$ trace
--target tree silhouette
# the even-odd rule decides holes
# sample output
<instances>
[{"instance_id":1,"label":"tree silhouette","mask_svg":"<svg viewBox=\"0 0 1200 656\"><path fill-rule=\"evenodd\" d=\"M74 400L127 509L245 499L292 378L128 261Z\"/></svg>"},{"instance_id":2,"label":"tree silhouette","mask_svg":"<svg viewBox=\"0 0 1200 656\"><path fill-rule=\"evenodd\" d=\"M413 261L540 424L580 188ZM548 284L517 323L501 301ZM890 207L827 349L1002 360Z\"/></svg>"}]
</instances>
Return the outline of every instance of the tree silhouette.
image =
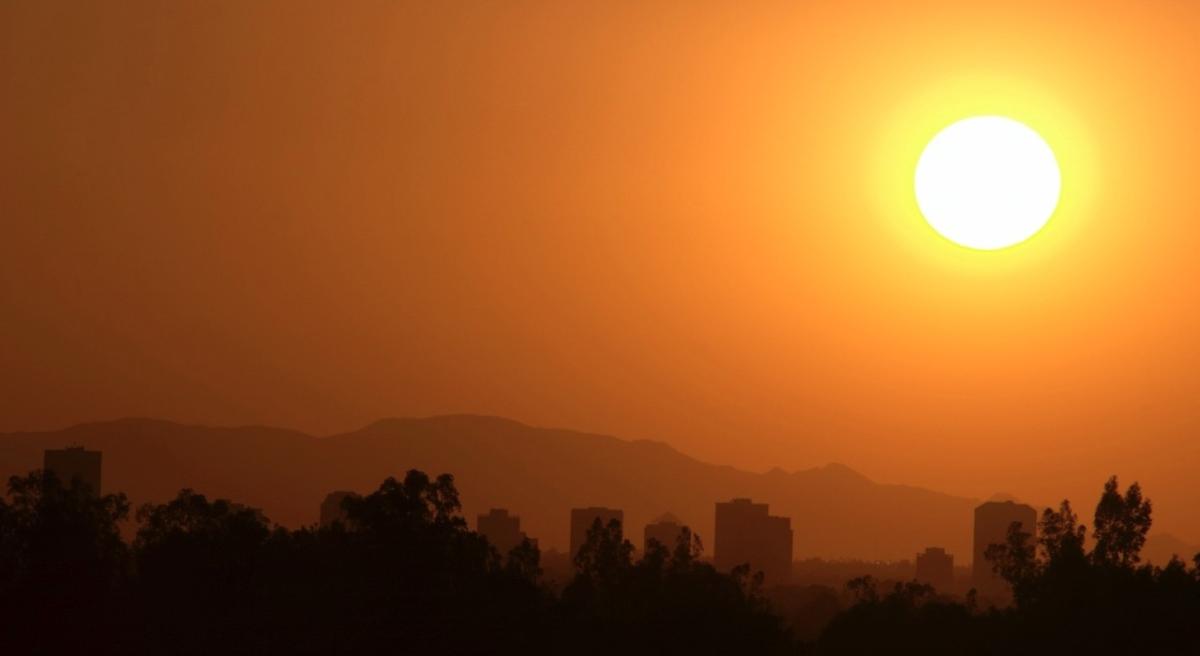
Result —
<instances>
[{"instance_id":1,"label":"tree silhouette","mask_svg":"<svg viewBox=\"0 0 1200 656\"><path fill-rule=\"evenodd\" d=\"M153 627L152 641L161 644L179 644L180 650L198 653L220 649L221 645L239 642L256 631L255 604L264 566L263 548L271 533L268 521L259 510L221 499L210 501L204 496L186 488L168 503L143 505L136 514L140 525L134 544L142 596L159 601L144 609Z\"/></svg>"},{"instance_id":2,"label":"tree silhouette","mask_svg":"<svg viewBox=\"0 0 1200 656\"><path fill-rule=\"evenodd\" d=\"M129 513L123 495L99 497L77 483L69 486L42 472L12 478L0 505L0 653L329 653L352 654L398 653L747 654L850 654L873 653L972 654L1200 654L1200 554L1190 566L1177 558L1159 567L1139 563L1140 550L1150 524L1151 506L1135 483L1122 494L1114 477L1105 485L1094 523L1095 547L1087 551L1087 531L1067 501L1042 513L1035 535L1011 526L1005 541L986 550L997 572L1013 585L1013 605L980 609L971 597L960 603L916 582L900 582L886 588L870 576L854 578L845 587L854 605L837 614L838 599L832 591L797 587L782 597L789 616L813 643L799 646L746 564L725 575L704 560L701 539L685 527L674 546L651 542L638 560L619 522L595 523L575 558L577 574L558 595L539 584L541 554L528 539L503 555L465 524L453 478L412 470L401 480L389 478L370 494L345 498L346 521L294 530L273 527L258 510L184 489L168 502L142 506L132 547L123 542L117 526Z\"/></svg>"},{"instance_id":3,"label":"tree silhouette","mask_svg":"<svg viewBox=\"0 0 1200 656\"><path fill-rule=\"evenodd\" d=\"M591 637L573 653L604 654L618 652L642 654L751 653L759 654L790 653L794 642L759 590L747 567L740 568L733 576L718 572L711 564L701 561L702 541L685 526L671 550L651 539L640 561L633 562L633 546L623 538L619 522L602 525L597 519L575 559L578 574L562 593L562 606L566 621L558 629L566 640L575 634Z\"/></svg>"},{"instance_id":4,"label":"tree silhouette","mask_svg":"<svg viewBox=\"0 0 1200 656\"><path fill-rule=\"evenodd\" d=\"M459 496L451 474L443 474L433 480L420 470L410 470L402 483L389 476L376 491L365 497L350 496L342 501L349 522L357 531L373 533L381 537L393 537L407 533L419 532L434 527L448 534L466 528L466 520L458 515L461 509Z\"/></svg>"},{"instance_id":5,"label":"tree silhouette","mask_svg":"<svg viewBox=\"0 0 1200 656\"><path fill-rule=\"evenodd\" d=\"M1149 500L1143 500L1140 487L1136 482L1130 485L1123 498L1119 491L1117 477L1113 475L1105 484L1104 491L1097 505L1093 524L1095 544L1092 554L1093 559L1098 565L1128 568L1140 562L1140 551L1144 544L1152 522L1151 514L1152 508Z\"/></svg>"},{"instance_id":6,"label":"tree silhouette","mask_svg":"<svg viewBox=\"0 0 1200 656\"><path fill-rule=\"evenodd\" d=\"M858 600L851 608L835 617L825 629L814 651L820 654L874 654L887 653L940 655L982 653L983 636L977 632L975 619L967 606L935 595L933 587L913 581L897 583L884 595L878 591L878 582L869 576L854 578L847 583L847 589Z\"/></svg>"},{"instance_id":7,"label":"tree silhouette","mask_svg":"<svg viewBox=\"0 0 1200 656\"><path fill-rule=\"evenodd\" d=\"M691 532L689 527L683 526L680 531L671 553L671 567L675 569L687 569L695 565L699 560L703 552L703 545L700 536Z\"/></svg>"},{"instance_id":8,"label":"tree silhouette","mask_svg":"<svg viewBox=\"0 0 1200 656\"><path fill-rule=\"evenodd\" d=\"M1013 522L1009 527L1004 543L989 545L985 550L984 557L992 563L993 571L1000 576L1011 585L1015 599L1020 603L1035 593L1037 578L1042 568L1037 556L1037 546L1031 533L1023 530L1021 522Z\"/></svg>"},{"instance_id":9,"label":"tree silhouette","mask_svg":"<svg viewBox=\"0 0 1200 656\"><path fill-rule=\"evenodd\" d=\"M25 476L12 476L8 482L8 502L0 500L0 614L10 623L11 631L0 630L0 644L16 647L33 644L52 651L84 648L88 635L111 636L118 619L110 611L129 572L129 548L122 542L117 523L128 516L129 504L123 493L98 496L77 478L65 485L51 472L35 471Z\"/></svg>"},{"instance_id":10,"label":"tree silhouette","mask_svg":"<svg viewBox=\"0 0 1200 656\"><path fill-rule=\"evenodd\" d=\"M600 584L615 583L631 569L634 547L629 541L624 539L621 522L614 519L604 526L598 517L587 532L587 538L574 557L574 561L578 574Z\"/></svg>"},{"instance_id":11,"label":"tree silhouette","mask_svg":"<svg viewBox=\"0 0 1200 656\"><path fill-rule=\"evenodd\" d=\"M505 568L513 576L530 581L535 581L541 576L542 572L540 565L540 553L536 546L526 537L508 553L505 562Z\"/></svg>"},{"instance_id":12,"label":"tree silhouette","mask_svg":"<svg viewBox=\"0 0 1200 656\"><path fill-rule=\"evenodd\" d=\"M1048 508L1044 510L1039 527L1039 544L1047 561L1055 563L1081 563L1085 558L1085 542L1087 529L1085 525L1080 524L1068 500L1063 500L1058 511L1054 511Z\"/></svg>"},{"instance_id":13,"label":"tree silhouette","mask_svg":"<svg viewBox=\"0 0 1200 656\"><path fill-rule=\"evenodd\" d=\"M1200 615L1200 555L1191 571L1183 561L1174 559L1160 567L1139 564L1139 553L1151 521L1151 506L1135 483L1122 496L1114 476L1105 484L1092 528L1097 541L1090 553L1086 548L1087 531L1066 500L1056 510L1046 509L1039 520L1037 538L1014 523L1002 544L990 545L986 552L996 572L1013 586L1013 605L1003 608L979 609L970 597L965 603L945 600L908 586L898 586L891 593L881 596L870 579L857 579L847 585L858 602L831 622L815 646L815 654L892 653L955 654L1185 654L1200 653L1200 627L1194 619Z\"/></svg>"}]
</instances>

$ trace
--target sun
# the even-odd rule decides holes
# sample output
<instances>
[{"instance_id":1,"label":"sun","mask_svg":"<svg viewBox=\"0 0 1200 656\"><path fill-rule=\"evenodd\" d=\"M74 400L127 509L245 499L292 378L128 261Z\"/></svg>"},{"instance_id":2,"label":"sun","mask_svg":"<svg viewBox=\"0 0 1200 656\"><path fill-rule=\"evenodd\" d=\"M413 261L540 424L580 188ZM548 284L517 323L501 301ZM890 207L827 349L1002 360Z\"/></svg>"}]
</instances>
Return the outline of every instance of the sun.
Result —
<instances>
[{"instance_id":1,"label":"sun","mask_svg":"<svg viewBox=\"0 0 1200 656\"><path fill-rule=\"evenodd\" d=\"M1058 205L1061 186L1060 170L1053 151L1037 132L1016 120L1000 116L977 116L956 121L936 134L923 151L916 167L915 190L918 205L927 222L940 234L954 243L977 250L997 250L1024 242L1038 232L1048 221Z\"/></svg>"}]
</instances>

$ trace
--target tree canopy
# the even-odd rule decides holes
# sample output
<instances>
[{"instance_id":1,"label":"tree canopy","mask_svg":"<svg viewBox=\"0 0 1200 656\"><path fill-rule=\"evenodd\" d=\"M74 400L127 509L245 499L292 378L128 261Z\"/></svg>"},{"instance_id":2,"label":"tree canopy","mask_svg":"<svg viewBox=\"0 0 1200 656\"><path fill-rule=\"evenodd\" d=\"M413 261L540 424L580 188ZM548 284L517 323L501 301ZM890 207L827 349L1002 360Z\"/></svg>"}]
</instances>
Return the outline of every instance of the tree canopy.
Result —
<instances>
[{"instance_id":1,"label":"tree canopy","mask_svg":"<svg viewBox=\"0 0 1200 656\"><path fill-rule=\"evenodd\" d=\"M10 479L0 512L0 653L210 654L215 653L366 653L781 654L1175 654L1200 652L1200 556L1192 568L1178 559L1158 567L1140 562L1153 508L1136 483L1122 492L1115 477L1106 482L1088 530L1067 501L1042 513L1035 532L1013 525L1004 543L990 546L986 555L1014 592L1012 606L980 608L974 595L958 600L914 581L885 585L867 576L847 582L848 609L837 612L837 599L819 591L793 590L796 607L821 616L816 625L799 618L811 642L798 642L748 565L720 573L704 559L701 539L685 527L674 546L651 542L640 555L625 537L621 522L594 523L574 559L575 575L559 592L541 580L541 552L527 539L504 555L466 525L453 477L412 470L401 479L387 478L370 494L343 498L344 521L292 530L274 526L259 510L185 489L168 501L141 506L132 543L123 541L118 525L129 517L129 502L120 494L98 496L85 487L38 472Z\"/></svg>"}]
</instances>

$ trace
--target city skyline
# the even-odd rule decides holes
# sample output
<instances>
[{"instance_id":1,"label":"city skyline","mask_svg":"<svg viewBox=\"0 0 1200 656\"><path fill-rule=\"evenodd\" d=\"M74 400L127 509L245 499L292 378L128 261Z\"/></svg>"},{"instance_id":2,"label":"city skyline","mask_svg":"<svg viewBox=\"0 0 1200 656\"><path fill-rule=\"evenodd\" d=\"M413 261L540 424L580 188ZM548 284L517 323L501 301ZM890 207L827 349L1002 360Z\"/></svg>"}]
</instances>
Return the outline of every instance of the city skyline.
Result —
<instances>
[{"instance_id":1,"label":"city skyline","mask_svg":"<svg viewBox=\"0 0 1200 656\"><path fill-rule=\"evenodd\" d=\"M769 506L743 497L713 504L716 518L712 554L704 553L702 537L668 511L644 525L642 553L637 558L648 559L655 548L672 560L677 557L682 548L699 562L710 563L719 573L735 576L742 566L755 585L778 590L805 583L793 577L793 567L799 562L790 518L770 515ZM984 502L973 509L973 558L970 569L961 573L955 566L954 555L941 547L928 546L911 561L897 563L903 581L926 585L947 598L965 595L972 603L1011 604L1014 592L994 550L1011 548L1013 538L1024 531L1027 540L1047 539L1039 533L1053 511L1047 508L1041 521L1034 507L1006 500ZM476 517L475 531L503 563L531 552L550 569L536 569L549 585L561 587L581 564L581 551L602 543L605 534L627 535L623 509L591 506L570 509L570 546L564 563L554 548L542 554L538 538L521 531L520 516L504 508L492 508ZM98 499L107 494L100 486L103 452L76 445L61 449L44 450L44 473L53 475L65 488L79 488L83 495ZM373 497L358 491L336 490L328 493L320 505L319 522L308 530L343 532L361 529L361 509ZM259 522L268 522L261 510L233 502L227 507L251 513ZM849 563L868 572L881 564ZM632 556L638 549L626 537L625 542ZM460 500L454 496L452 513L461 509ZM410 469L405 485L413 474L425 475ZM1116 489L1115 477L1105 487ZM195 494L185 487L180 496Z\"/></svg>"},{"instance_id":2,"label":"city skyline","mask_svg":"<svg viewBox=\"0 0 1200 656\"><path fill-rule=\"evenodd\" d=\"M0 245L0 298L7 313L0 432L47 429L132 415L214 425L275 425L324 436L382 418L467 412L519 418L533 424L666 441L703 460L759 471L843 462L873 478L983 499L1000 490L1029 500L1085 496L1095 480L1124 469L1172 507L1200 505L1188 465L1197 461L1196 302L1186 280L1195 279L1191 123L1200 106L1194 86L1196 10L1108 1L1082 19L1066 4L1019 2L1006 13L940 0L912 8L858 0L836 4L691 7L525 4L474 14L415 11L406 4L345 6L335 23L318 7L272 12L273 1L208 20L202 4L159 13L142 5L64 9L30 3L0 9L12 30L3 104L6 238ZM972 256L928 231L912 196L913 170L925 142L956 119L982 113L1014 114L1049 140L1063 166L1062 209L1039 236L1008 251ZM728 42L706 36L730 28Z\"/></svg>"},{"instance_id":3,"label":"city skyline","mask_svg":"<svg viewBox=\"0 0 1200 656\"><path fill-rule=\"evenodd\" d=\"M1200 3L1175 0L802 0L607 1L519 0L2 0L0 29L0 654L485 654L839 656L846 654L1172 656L1200 653L1200 257L1200 39Z\"/></svg>"},{"instance_id":4,"label":"city skyline","mask_svg":"<svg viewBox=\"0 0 1200 656\"><path fill-rule=\"evenodd\" d=\"M755 504L745 497L726 502L715 502L716 527L712 542L722 550L709 555L699 552L703 559L714 563L719 571L730 572L743 564L752 575L761 575L765 584L776 586L791 584L791 561L796 560L789 517L768 516L768 504ZM66 488L81 484L86 494L99 498L104 492L100 485L102 470L102 451L87 451L82 445L61 449L45 449L44 454L44 472L54 475ZM502 558L525 544L537 551L540 542L520 529L520 516L504 508L490 508L487 513L477 515L475 529ZM591 506L571 509L569 558L573 561L584 544L591 541L594 533L604 528L624 529L624 510ZM644 526L642 554L647 554L655 547L671 553L682 546L701 545L703 538L671 513L666 511ZM940 548L930 547L916 557L913 579L937 585L946 593L956 590L953 557ZM356 491L336 490L328 493L320 505L318 528L329 530L339 524L344 531L352 521L348 501L361 502L365 494ZM979 510L992 504L986 503L976 510L976 543L980 540ZM940 558L939 564L923 564L923 559ZM981 587L979 569L975 567L975 584ZM790 552L786 564L779 564L784 551ZM249 509L260 516L262 509ZM781 542L780 529L787 533ZM1004 590L993 585L991 592Z\"/></svg>"},{"instance_id":5,"label":"city skyline","mask_svg":"<svg viewBox=\"0 0 1200 656\"><path fill-rule=\"evenodd\" d=\"M335 509L342 496L360 491L374 478L413 465L460 472L459 483L479 492L466 499L466 512L471 516L487 513L491 508L507 508L514 515L531 515L533 530L521 526L533 538L540 538L542 548L569 552L568 508L617 500L611 493L629 486L638 501L613 505L627 513L633 507L632 523L626 533L643 549L642 527L655 522L667 510L701 537L710 557L716 545L711 503L747 495L791 509L783 513L802 522L825 522L826 529L806 540L797 539L793 557L904 561L930 546L945 546L961 565L970 565L981 548L972 536L975 531L972 512L992 500L940 497L912 498L912 520L905 529L855 535L848 525L830 524L802 502L808 494L827 494L830 486L850 485L851 491L866 485L876 496L861 497L851 503L861 510L895 506L891 496L912 488L874 483L845 467L819 468L803 474L792 490L789 476L742 474L737 479L718 484L708 499L702 494L694 497L685 492L705 478L672 479L689 482L679 490L684 494L663 496L653 491L643 501L636 492L657 476L635 460L622 462L613 458L638 457L640 443L603 438L604 451L588 456L597 476L607 477L601 464L610 460L614 468L627 471L621 482L614 481L609 492L580 497L578 504L518 501L502 478L479 489L477 477L481 472L463 468L465 462L442 457L432 458L422 450L372 451L355 456L368 436L371 443L415 446L425 440L421 432L369 432L339 448L339 441L308 441L297 435L295 448L325 445L311 456L334 470L373 472L357 487L344 487L349 478L316 475L309 465L301 465L315 485L294 487L297 477L276 465L280 479L266 488L247 479L232 478L220 458L210 460L208 441L219 437L218 450L238 448L228 439L243 440L247 448L259 439L253 430L186 427L165 422L113 422L58 434L30 434L16 442L0 443L0 469L15 473L43 463L42 448L53 448L61 443L87 444L90 433L121 455L110 464L117 468L119 486L134 493L136 503L162 499L180 485L205 488L251 501L251 505L263 508L269 517L293 528L317 521L326 526L340 511ZM410 421L396 425L429 430L430 448L446 443L436 436L448 430L460 433L453 452L493 442L503 434L513 449L509 456L539 460L550 466L544 474L560 471L565 477L537 478L537 485L562 486L568 479L586 486L593 474L585 469L562 469L536 450L560 440L592 439L490 418L446 417ZM150 454L135 445L154 445L155 452L172 442L188 448L173 455L158 453L150 462L168 466L151 489L137 482L138 471L129 467ZM1158 526L1152 531L1148 551L1156 562L1164 562L1172 553L1186 553L1196 543ZM698 462L667 448L678 462L671 467L691 466L703 477L721 476L726 469ZM294 458L287 450L264 452L253 457L279 461ZM342 492L330 493L319 480L340 480L333 488ZM873 522L890 522L886 514L863 515ZM944 499L953 505L947 507L927 506L930 501ZM170 464L177 461L192 461L188 469L175 469ZM1051 501L1032 501L1034 508L1055 507ZM581 541L587 526L580 526L576 540ZM1002 535L1006 525L993 532L992 539ZM868 546L884 546L878 551L861 550ZM12 448L22 442L32 450ZM539 446L533 452L519 445ZM285 445L272 436L269 443ZM1161 507L1159 512L1169 514L1171 509Z\"/></svg>"}]
</instances>

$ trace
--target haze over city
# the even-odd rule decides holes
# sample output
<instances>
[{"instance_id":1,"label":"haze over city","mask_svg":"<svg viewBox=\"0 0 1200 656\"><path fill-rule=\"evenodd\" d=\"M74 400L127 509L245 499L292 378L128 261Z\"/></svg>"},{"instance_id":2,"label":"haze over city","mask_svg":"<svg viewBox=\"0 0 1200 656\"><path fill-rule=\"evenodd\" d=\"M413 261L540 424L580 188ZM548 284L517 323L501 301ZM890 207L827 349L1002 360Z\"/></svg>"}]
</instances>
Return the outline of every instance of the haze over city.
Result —
<instances>
[{"instance_id":1,"label":"haze over city","mask_svg":"<svg viewBox=\"0 0 1200 656\"><path fill-rule=\"evenodd\" d=\"M113 6L10 2L5 8L3 205L0 280L5 311L0 431L48 429L129 415L219 425L267 424L323 435L353 430L380 418L467 412L511 417L528 423L659 440L706 461L764 471L844 462L874 478L984 499L997 491L1046 502L1087 491L1115 470L1144 482L1160 501L1162 526L1200 542L1197 488L1187 484L1196 459L1197 323L1193 222L1196 94L1195 12L1183 5L1106 4L1103 12L1019 2L1002 10L941 3L719 4L702 7L516 4L431 10L412 3L329 8L259 3L214 14L206 5L128 2ZM1015 249L973 258L929 233L905 189L923 137L974 107L1041 121L1064 165L1064 208L1037 237Z\"/></svg>"},{"instance_id":2,"label":"haze over city","mask_svg":"<svg viewBox=\"0 0 1200 656\"><path fill-rule=\"evenodd\" d=\"M646 525L686 543L673 562L699 588L727 590L706 609L771 645L829 650L897 583L932 583L916 571L921 553L970 635L1022 633L1046 609L1117 570L1157 581L1200 551L1200 353L1199 228L1200 102L1200 7L1174 2L637 2L149 2L16 2L0 4L0 469L0 555L59 573L68 534L99 550L92 573L118 599L153 607L169 597L138 597L195 560L163 556L183 507L284 536L262 598L287 605L288 553L336 563L423 536L427 557L568 636L608 620L584 599L624 599L632 587L575 598L583 584L660 565L641 538ZM723 507L737 523L771 553L716 550ZM51 590L34 566L0 571L0 591ZM96 524L30 528L55 502ZM388 560L376 562L398 586L418 575ZM128 629L138 651L175 643ZM349 583L339 595L396 610ZM1009 502L980 533L979 509ZM903 602L922 609L924 589L903 588ZM768 617L783 617L787 630L754 632ZM1031 531L1025 544L1005 532L1012 520ZM748 581L766 571L768 605ZM1144 598L1113 583L1121 604ZM1021 569L1026 547L1045 566ZM387 622L363 632L386 641Z\"/></svg>"}]
</instances>

